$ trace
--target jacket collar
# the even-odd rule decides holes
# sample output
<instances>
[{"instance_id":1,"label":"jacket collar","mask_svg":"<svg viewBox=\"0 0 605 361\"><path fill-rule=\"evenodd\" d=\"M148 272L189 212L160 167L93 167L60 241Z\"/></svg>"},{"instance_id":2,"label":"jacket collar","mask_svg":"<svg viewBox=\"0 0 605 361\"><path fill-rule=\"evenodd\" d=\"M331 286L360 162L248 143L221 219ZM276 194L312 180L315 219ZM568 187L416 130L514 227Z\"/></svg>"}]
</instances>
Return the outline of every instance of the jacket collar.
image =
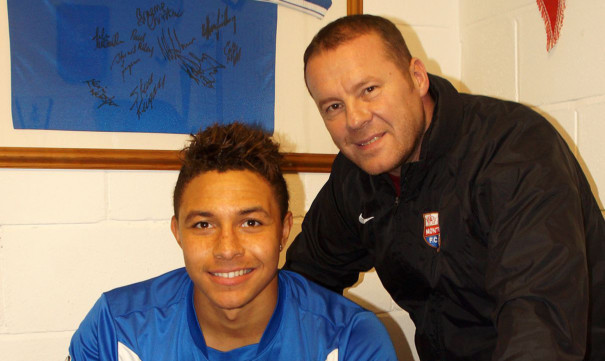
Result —
<instances>
[{"instance_id":1,"label":"jacket collar","mask_svg":"<svg viewBox=\"0 0 605 361\"><path fill-rule=\"evenodd\" d=\"M429 92L435 102L435 107L430 125L425 135L421 146L420 157L421 162L429 162L434 159L447 154L457 139L460 128L460 122L463 116L463 108L459 93L450 82L443 78L429 74Z\"/></svg>"},{"instance_id":2,"label":"jacket collar","mask_svg":"<svg viewBox=\"0 0 605 361\"><path fill-rule=\"evenodd\" d=\"M460 125L463 115L463 105L458 92L449 81L429 73L429 92L433 99L435 104L430 126L424 136L421 147L419 161L403 164L401 168L400 179L401 192L400 197L404 202L416 197L427 174L435 161L446 155L459 137ZM381 178L385 179L389 175L383 174Z\"/></svg>"}]
</instances>

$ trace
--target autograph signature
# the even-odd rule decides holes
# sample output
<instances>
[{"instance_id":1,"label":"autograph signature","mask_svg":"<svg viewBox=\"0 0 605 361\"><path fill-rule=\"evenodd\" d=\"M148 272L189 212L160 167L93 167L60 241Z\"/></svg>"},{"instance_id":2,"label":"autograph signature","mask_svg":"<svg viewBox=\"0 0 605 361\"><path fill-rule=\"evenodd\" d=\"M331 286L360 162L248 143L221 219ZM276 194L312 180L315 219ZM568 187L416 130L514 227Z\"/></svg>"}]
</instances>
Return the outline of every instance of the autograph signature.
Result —
<instances>
[{"instance_id":1,"label":"autograph signature","mask_svg":"<svg viewBox=\"0 0 605 361\"><path fill-rule=\"evenodd\" d=\"M100 81L93 78L89 80L83 81L88 85L90 94L100 100L102 101L97 108L100 108L105 105L114 106L119 106L113 100L116 96L108 96L106 87L102 86Z\"/></svg>"},{"instance_id":2,"label":"autograph signature","mask_svg":"<svg viewBox=\"0 0 605 361\"><path fill-rule=\"evenodd\" d=\"M208 88L213 88L216 81L214 77L218 70L226 67L215 60L215 59L204 53L199 57L192 53L189 53L189 57L183 58L183 62L180 67L188 74L190 78L194 80L197 84L201 84Z\"/></svg>"},{"instance_id":3,"label":"autograph signature","mask_svg":"<svg viewBox=\"0 0 605 361\"><path fill-rule=\"evenodd\" d=\"M114 47L125 42L119 39L119 33L115 33L112 38L109 34L105 34L105 28L96 27L96 33L92 38L96 43L96 48L98 49L105 48Z\"/></svg>"},{"instance_id":4,"label":"autograph signature","mask_svg":"<svg viewBox=\"0 0 605 361\"><path fill-rule=\"evenodd\" d=\"M133 45L129 50L125 52L120 50L114 57L111 64L110 69L116 64L120 65L122 78L124 82L126 73L128 73L128 75L132 75L132 68L142 60L139 58L135 59L126 63L127 58L131 57L133 54L137 53L138 49L137 45Z\"/></svg>"},{"instance_id":5,"label":"autograph signature","mask_svg":"<svg viewBox=\"0 0 605 361\"><path fill-rule=\"evenodd\" d=\"M165 33L163 28L161 35L157 40L161 51L165 59L169 61L176 60L180 60L182 57L182 51L192 45L196 38L192 38L189 42L183 43L180 41L174 28L172 29L168 29L166 33Z\"/></svg>"},{"instance_id":6,"label":"autograph signature","mask_svg":"<svg viewBox=\"0 0 605 361\"><path fill-rule=\"evenodd\" d=\"M240 59L241 57L241 47L237 46L239 45L234 42L228 41L227 42L223 50L224 53L226 57L227 62L231 63L235 66Z\"/></svg>"},{"instance_id":7,"label":"autograph signature","mask_svg":"<svg viewBox=\"0 0 605 361\"><path fill-rule=\"evenodd\" d=\"M195 42L195 37L188 42L184 43L180 41L174 29L170 29L165 32L162 29L162 34L158 39L158 44L163 55L166 60L179 62L181 68L197 83L209 88L213 88L216 81L214 77L218 70L226 67L216 61L216 60L204 53L199 57L192 52L185 52L185 50Z\"/></svg>"},{"instance_id":8,"label":"autograph signature","mask_svg":"<svg viewBox=\"0 0 605 361\"><path fill-rule=\"evenodd\" d=\"M136 109L136 113L139 120L141 115L148 110L153 108L153 102L157 94L157 92L165 86L166 75L163 75L154 85L154 75L152 72L147 80L139 79L139 82L131 92L129 96L135 98L130 108L130 110Z\"/></svg>"},{"instance_id":9,"label":"autograph signature","mask_svg":"<svg viewBox=\"0 0 605 361\"><path fill-rule=\"evenodd\" d=\"M149 54L150 57L153 57L155 47L151 46L151 48L149 45L145 40L147 33L139 34L137 30L138 29L133 29L131 35L130 40L133 40L138 42L137 49Z\"/></svg>"},{"instance_id":10,"label":"autograph signature","mask_svg":"<svg viewBox=\"0 0 605 361\"><path fill-rule=\"evenodd\" d=\"M221 11L219 8L217 12L216 23L212 24L210 22L210 18L207 14L206 19L206 23L202 25L202 35L208 40L214 32L217 40L219 40L219 30L222 28L227 26L231 23L233 23L233 34L236 34L236 16L229 17L228 10L228 6L226 6L221 18Z\"/></svg>"},{"instance_id":11,"label":"autograph signature","mask_svg":"<svg viewBox=\"0 0 605 361\"><path fill-rule=\"evenodd\" d=\"M172 9L166 6L164 2L154 6L146 10L142 10L139 8L136 9L137 26L147 25L150 30L154 30L161 22L173 18L178 18L182 16L183 12L182 10L178 11Z\"/></svg>"}]
</instances>

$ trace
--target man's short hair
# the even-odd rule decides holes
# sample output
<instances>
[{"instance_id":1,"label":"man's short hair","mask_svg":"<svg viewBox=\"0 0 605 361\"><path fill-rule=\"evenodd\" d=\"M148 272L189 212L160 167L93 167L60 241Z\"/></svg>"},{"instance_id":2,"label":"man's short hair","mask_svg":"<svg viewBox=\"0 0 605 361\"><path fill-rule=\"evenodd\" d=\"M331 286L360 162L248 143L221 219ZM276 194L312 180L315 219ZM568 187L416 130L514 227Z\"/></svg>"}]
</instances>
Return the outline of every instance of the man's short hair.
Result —
<instances>
[{"instance_id":1,"label":"man's short hair","mask_svg":"<svg viewBox=\"0 0 605 361\"><path fill-rule=\"evenodd\" d=\"M382 17L364 14L362 15L353 15L340 18L327 25L318 32L307 47L303 57L305 75L309 59L315 54L325 50L332 50L343 44L360 36L372 33L377 34L383 41L387 54L395 64L407 68L412 57L401 33L392 22Z\"/></svg>"},{"instance_id":2,"label":"man's short hair","mask_svg":"<svg viewBox=\"0 0 605 361\"><path fill-rule=\"evenodd\" d=\"M248 170L256 173L268 181L273 191L280 209L281 218L283 219L288 211L289 196L286 183L281 168L283 157L279 152L279 144L273 141L268 134L258 127L251 127L238 122L227 125L221 125L215 124L192 136L190 144L182 150L180 156L182 165L174 191L173 202L174 214L178 219L178 213L185 187L195 177L205 172L212 171L223 172L233 170Z\"/></svg>"}]
</instances>

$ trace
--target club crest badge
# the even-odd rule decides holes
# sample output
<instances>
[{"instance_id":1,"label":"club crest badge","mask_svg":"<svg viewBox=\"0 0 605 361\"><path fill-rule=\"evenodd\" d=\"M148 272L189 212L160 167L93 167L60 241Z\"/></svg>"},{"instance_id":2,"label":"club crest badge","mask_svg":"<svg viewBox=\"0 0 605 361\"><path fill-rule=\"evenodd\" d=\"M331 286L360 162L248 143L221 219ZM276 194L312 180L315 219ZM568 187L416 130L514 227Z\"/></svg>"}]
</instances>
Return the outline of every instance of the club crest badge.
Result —
<instances>
[{"instance_id":1,"label":"club crest badge","mask_svg":"<svg viewBox=\"0 0 605 361\"><path fill-rule=\"evenodd\" d=\"M432 212L423 214L424 220L424 233L423 231L424 238L428 245L434 248L439 249L440 245L440 237L439 216L438 212Z\"/></svg>"}]
</instances>

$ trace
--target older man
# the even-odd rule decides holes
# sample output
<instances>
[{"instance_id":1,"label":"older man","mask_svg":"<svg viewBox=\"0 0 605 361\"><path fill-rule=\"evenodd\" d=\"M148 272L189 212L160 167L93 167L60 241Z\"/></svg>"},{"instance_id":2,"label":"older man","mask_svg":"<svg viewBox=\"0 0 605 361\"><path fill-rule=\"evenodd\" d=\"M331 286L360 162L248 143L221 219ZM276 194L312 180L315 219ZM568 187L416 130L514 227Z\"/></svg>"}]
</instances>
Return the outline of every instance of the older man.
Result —
<instances>
[{"instance_id":1,"label":"older man","mask_svg":"<svg viewBox=\"0 0 605 361\"><path fill-rule=\"evenodd\" d=\"M304 55L306 84L339 151L329 178L305 218L302 231L288 251L286 266L338 292L356 282L359 272L375 268L386 290L402 308L408 311L416 326L416 346L421 360L605 360L605 238L605 222L583 172L562 138L544 118L521 104L458 93L447 80L428 74L420 59L412 57L399 30L387 19L366 15L343 17L326 26L315 36Z\"/></svg>"}]
</instances>

